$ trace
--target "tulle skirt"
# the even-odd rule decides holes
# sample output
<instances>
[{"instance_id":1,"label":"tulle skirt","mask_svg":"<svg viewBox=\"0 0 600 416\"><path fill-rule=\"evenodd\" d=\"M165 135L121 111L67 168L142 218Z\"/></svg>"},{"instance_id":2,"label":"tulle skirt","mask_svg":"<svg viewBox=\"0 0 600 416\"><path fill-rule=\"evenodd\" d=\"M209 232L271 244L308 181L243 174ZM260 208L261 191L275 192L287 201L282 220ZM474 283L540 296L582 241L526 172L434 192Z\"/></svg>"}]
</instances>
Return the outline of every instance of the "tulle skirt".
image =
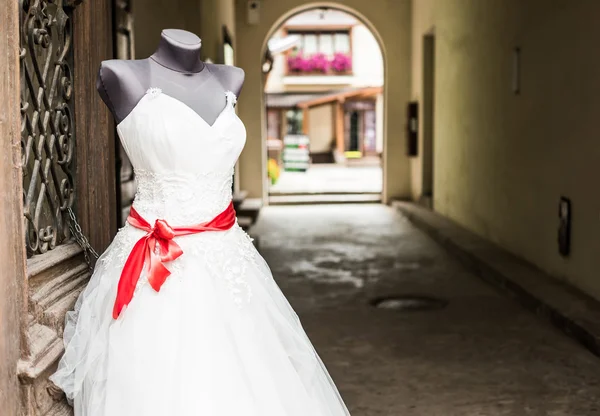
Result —
<instances>
[{"instance_id":1,"label":"tulle skirt","mask_svg":"<svg viewBox=\"0 0 600 416\"><path fill-rule=\"evenodd\" d=\"M227 231L206 233L176 238L185 254L167 265L172 273L158 293L148 285L144 270L132 301L116 321L111 316L122 267L134 244L145 233L127 224L98 261L90 282L67 317L64 335L66 350L51 380L65 391L78 416L345 416L349 413L326 369L305 333L297 316L275 282L267 265L255 249L248 235L237 225Z\"/></svg>"}]
</instances>

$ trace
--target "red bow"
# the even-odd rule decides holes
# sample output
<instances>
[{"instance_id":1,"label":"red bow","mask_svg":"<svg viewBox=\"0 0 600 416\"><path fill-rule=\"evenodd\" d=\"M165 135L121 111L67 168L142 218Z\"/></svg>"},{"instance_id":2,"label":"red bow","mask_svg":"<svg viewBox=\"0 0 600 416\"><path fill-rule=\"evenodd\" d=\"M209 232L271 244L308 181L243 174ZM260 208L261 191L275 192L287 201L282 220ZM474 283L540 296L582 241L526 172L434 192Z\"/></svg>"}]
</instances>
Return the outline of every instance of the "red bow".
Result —
<instances>
[{"instance_id":1,"label":"red bow","mask_svg":"<svg viewBox=\"0 0 600 416\"><path fill-rule=\"evenodd\" d=\"M225 210L209 222L185 227L171 227L165 220L157 219L153 227L132 207L128 219L130 225L148 232L134 246L125 264L119 281L116 300L114 305L113 314L114 319L118 318L122 310L131 300L145 262L148 268L148 280L153 289L158 292L170 273L163 263L175 260L184 253L181 248L173 239L174 237L193 234L208 231L222 231L230 229L235 223L236 215L232 201Z\"/></svg>"}]
</instances>

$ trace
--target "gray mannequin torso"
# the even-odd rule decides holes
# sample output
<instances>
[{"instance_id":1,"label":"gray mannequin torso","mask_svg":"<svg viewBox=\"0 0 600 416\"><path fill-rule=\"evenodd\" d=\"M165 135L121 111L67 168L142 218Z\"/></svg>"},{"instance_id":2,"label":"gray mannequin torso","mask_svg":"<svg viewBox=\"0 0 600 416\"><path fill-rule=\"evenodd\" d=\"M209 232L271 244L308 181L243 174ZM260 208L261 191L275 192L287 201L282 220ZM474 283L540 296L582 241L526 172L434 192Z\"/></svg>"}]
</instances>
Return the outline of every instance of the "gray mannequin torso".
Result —
<instances>
[{"instance_id":1,"label":"gray mannequin torso","mask_svg":"<svg viewBox=\"0 0 600 416\"><path fill-rule=\"evenodd\" d=\"M244 73L242 69L230 66L205 63L200 60L201 40L193 33L176 29L164 29L161 34L161 40L155 53L149 58L137 60L110 60L102 62L98 74L96 86L101 97L113 115L117 124L128 116L149 88L159 88L166 94L186 104L208 123L212 125L227 103L224 91L230 90L238 97L244 81Z\"/></svg>"}]
</instances>

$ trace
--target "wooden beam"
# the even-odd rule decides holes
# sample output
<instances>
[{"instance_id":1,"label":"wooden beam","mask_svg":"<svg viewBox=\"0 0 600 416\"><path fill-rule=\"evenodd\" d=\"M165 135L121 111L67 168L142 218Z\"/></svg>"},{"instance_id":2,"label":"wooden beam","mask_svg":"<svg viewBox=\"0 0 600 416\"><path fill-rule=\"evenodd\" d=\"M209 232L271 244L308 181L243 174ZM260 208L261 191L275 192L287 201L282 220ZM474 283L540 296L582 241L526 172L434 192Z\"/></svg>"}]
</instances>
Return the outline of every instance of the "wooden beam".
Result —
<instances>
[{"instance_id":1,"label":"wooden beam","mask_svg":"<svg viewBox=\"0 0 600 416\"><path fill-rule=\"evenodd\" d=\"M374 99L375 99L379 92L376 92L374 93L370 91L362 94L358 94L350 98L354 100Z\"/></svg>"},{"instance_id":2,"label":"wooden beam","mask_svg":"<svg viewBox=\"0 0 600 416\"><path fill-rule=\"evenodd\" d=\"M298 32L324 32L328 33L333 32L350 32L354 25L352 24L346 24L328 25L326 30L323 26L319 25L297 24L299 25L286 25L286 33L296 34Z\"/></svg>"},{"instance_id":3,"label":"wooden beam","mask_svg":"<svg viewBox=\"0 0 600 416\"><path fill-rule=\"evenodd\" d=\"M26 289L23 199L22 192L21 145L20 135L21 125L20 103L19 36L19 1L2 1L0 5L0 67L4 71L0 81L0 148L0 192L2 204L2 212L0 219L0 260L3 270L0 277L0 415L22 415L20 408L20 392L17 374L17 366L21 353L27 353L27 348L22 337L22 325L21 318L26 321Z\"/></svg>"},{"instance_id":4,"label":"wooden beam","mask_svg":"<svg viewBox=\"0 0 600 416\"><path fill-rule=\"evenodd\" d=\"M360 97L373 96L379 94L383 91L383 87L366 87L358 89L349 91L342 91L337 93L331 94L313 99L304 101L298 103L298 107L303 109L316 106L325 104L336 101L344 101L344 100L360 96Z\"/></svg>"}]
</instances>

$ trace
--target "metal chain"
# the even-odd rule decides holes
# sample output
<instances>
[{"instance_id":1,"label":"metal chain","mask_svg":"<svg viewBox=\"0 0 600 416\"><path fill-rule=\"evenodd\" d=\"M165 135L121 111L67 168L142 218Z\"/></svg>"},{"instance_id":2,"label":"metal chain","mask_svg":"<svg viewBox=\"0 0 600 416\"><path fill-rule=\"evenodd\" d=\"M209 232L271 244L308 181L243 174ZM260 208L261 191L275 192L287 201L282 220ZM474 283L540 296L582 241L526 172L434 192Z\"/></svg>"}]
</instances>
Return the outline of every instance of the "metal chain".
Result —
<instances>
[{"instance_id":1,"label":"metal chain","mask_svg":"<svg viewBox=\"0 0 600 416\"><path fill-rule=\"evenodd\" d=\"M88 240L83 233L81 228L72 209L69 206L67 209L70 219L69 223L68 225L72 235L74 236L77 242L83 250L85 260L89 267L91 272L94 266L95 260L97 260L99 256L98 254L90 244ZM93 258L93 263L90 258L90 254Z\"/></svg>"}]
</instances>

